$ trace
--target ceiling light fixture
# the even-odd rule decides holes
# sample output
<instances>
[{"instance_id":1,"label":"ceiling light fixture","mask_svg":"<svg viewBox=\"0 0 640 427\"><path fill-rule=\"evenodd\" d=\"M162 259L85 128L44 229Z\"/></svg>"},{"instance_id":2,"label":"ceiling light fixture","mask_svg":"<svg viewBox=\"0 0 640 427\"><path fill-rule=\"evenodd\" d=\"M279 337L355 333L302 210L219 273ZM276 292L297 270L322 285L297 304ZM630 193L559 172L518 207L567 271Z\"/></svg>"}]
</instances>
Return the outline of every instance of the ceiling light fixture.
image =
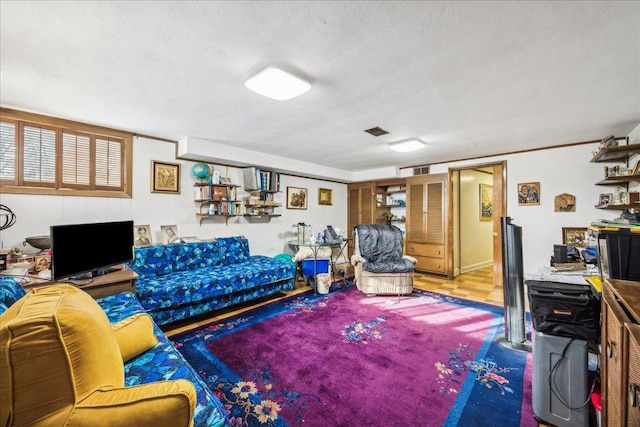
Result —
<instances>
[{"instance_id":1,"label":"ceiling light fixture","mask_svg":"<svg viewBox=\"0 0 640 427\"><path fill-rule=\"evenodd\" d=\"M245 82L245 86L249 89L257 93L270 98L281 101L290 99L300 95L308 91L311 86L308 82L300 78L275 67L269 67L252 77Z\"/></svg>"},{"instance_id":2,"label":"ceiling light fixture","mask_svg":"<svg viewBox=\"0 0 640 427\"><path fill-rule=\"evenodd\" d=\"M390 144L390 148L395 151L400 152L409 152L421 149L426 145L422 140L415 138L410 139Z\"/></svg>"}]
</instances>

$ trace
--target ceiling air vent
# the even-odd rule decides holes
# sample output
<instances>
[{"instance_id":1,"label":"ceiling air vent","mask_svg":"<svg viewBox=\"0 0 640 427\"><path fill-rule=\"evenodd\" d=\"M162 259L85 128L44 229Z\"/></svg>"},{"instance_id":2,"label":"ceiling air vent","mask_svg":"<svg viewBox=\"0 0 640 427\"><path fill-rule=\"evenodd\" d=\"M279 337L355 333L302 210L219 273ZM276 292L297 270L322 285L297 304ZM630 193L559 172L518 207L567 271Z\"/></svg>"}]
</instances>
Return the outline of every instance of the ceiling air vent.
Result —
<instances>
[{"instance_id":1,"label":"ceiling air vent","mask_svg":"<svg viewBox=\"0 0 640 427\"><path fill-rule=\"evenodd\" d=\"M363 131L377 137L378 136L384 135L389 133L389 132L379 127L374 127Z\"/></svg>"},{"instance_id":2,"label":"ceiling air vent","mask_svg":"<svg viewBox=\"0 0 640 427\"><path fill-rule=\"evenodd\" d=\"M423 166L419 167L413 168L413 175L424 175L429 174L429 166Z\"/></svg>"}]
</instances>

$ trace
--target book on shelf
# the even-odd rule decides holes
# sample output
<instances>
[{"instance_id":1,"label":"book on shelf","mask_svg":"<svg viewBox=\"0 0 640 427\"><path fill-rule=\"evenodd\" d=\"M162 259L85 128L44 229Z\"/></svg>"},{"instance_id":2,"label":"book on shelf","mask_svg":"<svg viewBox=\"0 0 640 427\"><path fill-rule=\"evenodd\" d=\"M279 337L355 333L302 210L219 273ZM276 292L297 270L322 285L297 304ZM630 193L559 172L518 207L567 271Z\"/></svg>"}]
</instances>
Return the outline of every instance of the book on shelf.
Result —
<instances>
[{"instance_id":1,"label":"book on shelf","mask_svg":"<svg viewBox=\"0 0 640 427\"><path fill-rule=\"evenodd\" d=\"M243 168L243 178L244 186L246 191L279 191L279 174L274 171L264 171L254 167Z\"/></svg>"},{"instance_id":2,"label":"book on shelf","mask_svg":"<svg viewBox=\"0 0 640 427\"><path fill-rule=\"evenodd\" d=\"M206 200L210 199L210 195L211 195L209 186L197 186L195 187L194 188L194 199L197 200Z\"/></svg>"}]
</instances>

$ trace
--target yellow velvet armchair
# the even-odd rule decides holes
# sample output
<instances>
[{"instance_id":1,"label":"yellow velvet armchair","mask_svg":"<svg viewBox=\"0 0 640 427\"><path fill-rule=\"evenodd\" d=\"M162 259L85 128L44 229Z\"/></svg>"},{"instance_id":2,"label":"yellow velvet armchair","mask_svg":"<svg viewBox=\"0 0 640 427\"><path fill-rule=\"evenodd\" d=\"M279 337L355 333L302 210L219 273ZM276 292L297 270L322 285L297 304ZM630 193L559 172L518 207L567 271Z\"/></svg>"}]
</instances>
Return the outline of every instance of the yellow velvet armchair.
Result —
<instances>
[{"instance_id":1,"label":"yellow velvet armchair","mask_svg":"<svg viewBox=\"0 0 640 427\"><path fill-rule=\"evenodd\" d=\"M33 290L19 300L0 316L0 426L92 426L101 425L119 427L192 426L196 395L193 384L186 380L164 381L131 387L124 387L124 362L154 346L157 342L153 332L153 323L147 314L138 314L112 326L104 312L88 294L70 285L59 285Z\"/></svg>"}]
</instances>

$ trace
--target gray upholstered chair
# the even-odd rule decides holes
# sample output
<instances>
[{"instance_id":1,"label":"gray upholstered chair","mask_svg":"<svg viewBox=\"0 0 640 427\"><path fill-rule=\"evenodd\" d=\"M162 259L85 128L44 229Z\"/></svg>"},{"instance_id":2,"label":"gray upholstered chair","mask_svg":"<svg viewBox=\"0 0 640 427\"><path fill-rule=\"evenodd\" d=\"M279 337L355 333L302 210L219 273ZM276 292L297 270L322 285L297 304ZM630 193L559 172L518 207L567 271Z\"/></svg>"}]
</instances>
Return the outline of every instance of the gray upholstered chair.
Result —
<instances>
[{"instance_id":1,"label":"gray upholstered chair","mask_svg":"<svg viewBox=\"0 0 640 427\"><path fill-rule=\"evenodd\" d=\"M366 294L386 295L407 295L413 292L413 278L417 259L403 254L403 238L401 230L391 225L376 225L357 225L354 230L354 254L351 259L355 272L355 280L357 288Z\"/></svg>"}]
</instances>

